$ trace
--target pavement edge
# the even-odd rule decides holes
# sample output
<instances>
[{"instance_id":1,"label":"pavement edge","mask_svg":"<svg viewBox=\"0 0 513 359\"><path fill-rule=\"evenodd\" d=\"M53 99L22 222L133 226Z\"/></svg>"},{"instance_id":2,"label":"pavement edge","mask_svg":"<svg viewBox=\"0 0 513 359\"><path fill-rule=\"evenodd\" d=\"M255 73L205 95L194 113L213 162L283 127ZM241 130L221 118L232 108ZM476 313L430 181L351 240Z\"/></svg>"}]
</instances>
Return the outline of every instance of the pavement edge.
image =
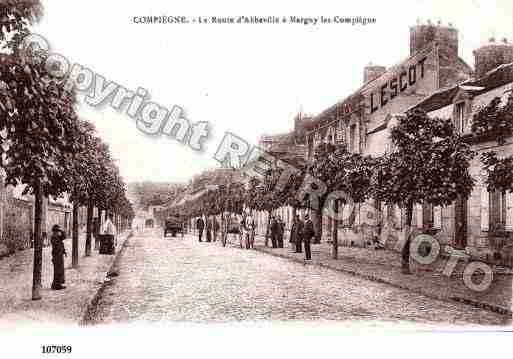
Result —
<instances>
[{"instance_id":1,"label":"pavement edge","mask_svg":"<svg viewBox=\"0 0 513 359\"><path fill-rule=\"evenodd\" d=\"M130 231L127 235L123 242L120 246L120 248L114 256L107 272L106 273L106 278L89 303L83 313L82 318L79 323L79 326L87 326L95 324L93 318L94 318L95 310L102 295L106 287L110 285L113 282L108 278L113 276L117 276L117 267L122 254L123 254L127 247L127 243L130 238L133 237L133 231Z\"/></svg>"}]
</instances>

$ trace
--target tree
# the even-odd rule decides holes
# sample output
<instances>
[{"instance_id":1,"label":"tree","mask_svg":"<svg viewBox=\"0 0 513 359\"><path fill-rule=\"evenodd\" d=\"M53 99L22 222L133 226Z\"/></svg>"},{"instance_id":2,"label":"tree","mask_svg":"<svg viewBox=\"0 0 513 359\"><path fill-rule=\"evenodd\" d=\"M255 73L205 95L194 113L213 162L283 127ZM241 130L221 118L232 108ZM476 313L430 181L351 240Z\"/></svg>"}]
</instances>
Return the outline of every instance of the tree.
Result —
<instances>
[{"instance_id":1,"label":"tree","mask_svg":"<svg viewBox=\"0 0 513 359\"><path fill-rule=\"evenodd\" d=\"M270 219L273 211L285 204L283 193L276 187L281 174L281 171L274 163L266 172L262 179L250 178L249 187L244 197L244 202L250 209L267 212L266 244L268 239L270 231Z\"/></svg>"},{"instance_id":2,"label":"tree","mask_svg":"<svg viewBox=\"0 0 513 359\"><path fill-rule=\"evenodd\" d=\"M338 228L339 204L342 203L343 207L348 204L348 198L354 204L359 204L368 199L371 194L371 184L375 161L369 156L364 156L343 150L338 152L340 167L335 176L335 181L339 191L343 192L348 197L340 199L335 197L333 201L333 206L335 217L333 225L333 248L332 255L333 259L338 259ZM360 207L356 207L352 211L359 211Z\"/></svg>"},{"instance_id":3,"label":"tree","mask_svg":"<svg viewBox=\"0 0 513 359\"><path fill-rule=\"evenodd\" d=\"M2 165L6 173L6 185L25 184L25 193L33 193L35 197L34 235L34 270L33 299L40 299L42 254L41 237L42 196L59 196L69 187L68 180L63 174L69 171L70 162L62 160L67 154L71 154L78 150L75 138L77 132L77 117L74 109L75 99L74 94L52 79L42 66L29 63L19 56L4 56L0 61L0 104L0 118Z\"/></svg>"},{"instance_id":4,"label":"tree","mask_svg":"<svg viewBox=\"0 0 513 359\"><path fill-rule=\"evenodd\" d=\"M94 184L93 180L96 175L96 156L97 144L99 140L96 136L96 131L94 126L90 123L84 120L79 120L78 125L77 141L80 146L80 150L70 156L67 156L67 160L72 162L69 167L70 171L66 175L70 180L70 187L68 190L73 207L72 242L72 268L78 267L78 211L80 206L88 206L88 216L86 227L86 256L90 255L91 245L91 226L89 212L90 210L92 218L92 207L89 208L89 200L90 194L94 189Z\"/></svg>"},{"instance_id":5,"label":"tree","mask_svg":"<svg viewBox=\"0 0 513 359\"><path fill-rule=\"evenodd\" d=\"M347 152L345 145L336 145L329 143L320 143L315 149L313 161L307 169L307 174L321 182L326 188L321 195L316 195L317 202L314 207L315 198L307 198L310 208L316 212L316 234L315 243L319 243L322 236L322 217L326 202L332 192L336 191L343 190L342 183L337 178L337 172L345 166L343 162L344 156ZM312 186L318 186L315 182Z\"/></svg>"},{"instance_id":6,"label":"tree","mask_svg":"<svg viewBox=\"0 0 513 359\"><path fill-rule=\"evenodd\" d=\"M467 199L470 194L474 183L468 171L470 162L474 155L469 146L456 131L450 119L430 118L424 111L416 109L407 113L405 117L399 119L398 123L391 131L391 140L394 147L394 151L380 159L376 165L373 181L373 193L376 199L392 204L396 204L406 209L406 240L402 252L402 265L404 273L410 273L409 260L410 255L411 229L413 207L415 203L428 203L434 205L449 205L459 198Z\"/></svg>"}]
</instances>

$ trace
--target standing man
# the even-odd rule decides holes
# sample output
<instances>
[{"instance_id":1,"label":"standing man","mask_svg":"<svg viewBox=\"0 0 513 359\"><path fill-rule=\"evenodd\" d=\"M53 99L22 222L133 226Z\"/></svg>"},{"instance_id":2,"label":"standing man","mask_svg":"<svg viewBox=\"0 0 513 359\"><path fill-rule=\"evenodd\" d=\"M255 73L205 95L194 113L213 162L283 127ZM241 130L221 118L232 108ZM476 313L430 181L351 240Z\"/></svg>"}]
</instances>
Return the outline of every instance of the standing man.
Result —
<instances>
[{"instance_id":1,"label":"standing man","mask_svg":"<svg viewBox=\"0 0 513 359\"><path fill-rule=\"evenodd\" d=\"M214 242L218 239L217 238L219 232L220 226L218 221L215 215L213 218L213 240Z\"/></svg>"},{"instance_id":2,"label":"standing man","mask_svg":"<svg viewBox=\"0 0 513 359\"><path fill-rule=\"evenodd\" d=\"M196 223L196 227L198 230L199 242L202 242L203 228L204 230L205 225L204 221L201 215L197 220Z\"/></svg>"},{"instance_id":3,"label":"standing man","mask_svg":"<svg viewBox=\"0 0 513 359\"><path fill-rule=\"evenodd\" d=\"M271 236L272 248L277 248L278 240L279 225L275 217L276 216L272 216L271 221Z\"/></svg>"},{"instance_id":4,"label":"standing man","mask_svg":"<svg viewBox=\"0 0 513 359\"><path fill-rule=\"evenodd\" d=\"M207 217L206 224L206 242L211 242L212 240L212 219Z\"/></svg>"},{"instance_id":5,"label":"standing man","mask_svg":"<svg viewBox=\"0 0 513 359\"><path fill-rule=\"evenodd\" d=\"M248 214L247 218L246 216L246 227L248 228L249 242L249 248L254 249L255 228L255 222L251 214Z\"/></svg>"},{"instance_id":6,"label":"standing man","mask_svg":"<svg viewBox=\"0 0 513 359\"><path fill-rule=\"evenodd\" d=\"M295 252L298 253L302 253L302 241L304 225L303 221L299 218L301 217L297 213L294 219L293 229L295 245Z\"/></svg>"},{"instance_id":7,"label":"standing man","mask_svg":"<svg viewBox=\"0 0 513 359\"><path fill-rule=\"evenodd\" d=\"M54 276L53 281L51 287L52 290L59 290L67 288L63 285L65 282L64 256L68 257L63 242L65 238L64 232L60 228L57 224L52 227L51 243L52 247L52 259Z\"/></svg>"},{"instance_id":8,"label":"standing man","mask_svg":"<svg viewBox=\"0 0 513 359\"><path fill-rule=\"evenodd\" d=\"M302 253L302 246L303 236L304 226L304 222L301 220L299 215L296 215L297 219L297 223L296 236L297 239L296 244L296 252L298 253Z\"/></svg>"},{"instance_id":9,"label":"standing man","mask_svg":"<svg viewBox=\"0 0 513 359\"><path fill-rule=\"evenodd\" d=\"M308 214L305 214L305 222L303 232L303 237L305 252L305 259L307 260L311 260L311 239L315 236L315 232L313 224Z\"/></svg>"},{"instance_id":10,"label":"standing man","mask_svg":"<svg viewBox=\"0 0 513 359\"><path fill-rule=\"evenodd\" d=\"M285 224L282 219L280 215L278 215L278 220L277 218L278 226L278 248L282 248L284 247L283 238L284 240L285 228Z\"/></svg>"}]
</instances>

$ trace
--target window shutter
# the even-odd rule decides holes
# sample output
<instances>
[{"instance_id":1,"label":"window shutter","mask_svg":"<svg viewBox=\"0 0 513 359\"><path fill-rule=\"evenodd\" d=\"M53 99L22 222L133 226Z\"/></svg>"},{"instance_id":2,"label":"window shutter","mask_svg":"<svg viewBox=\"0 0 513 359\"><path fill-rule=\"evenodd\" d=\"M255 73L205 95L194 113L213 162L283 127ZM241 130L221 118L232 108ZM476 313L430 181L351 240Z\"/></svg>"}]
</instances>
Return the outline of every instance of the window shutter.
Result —
<instances>
[{"instance_id":1,"label":"window shutter","mask_svg":"<svg viewBox=\"0 0 513 359\"><path fill-rule=\"evenodd\" d=\"M481 190L481 214L481 230L484 231L488 231L489 229L489 192L488 192L486 187L484 185Z\"/></svg>"},{"instance_id":2,"label":"window shutter","mask_svg":"<svg viewBox=\"0 0 513 359\"><path fill-rule=\"evenodd\" d=\"M433 227L436 229L441 229L442 227L442 210L441 206L434 206L433 209Z\"/></svg>"},{"instance_id":3,"label":"window shutter","mask_svg":"<svg viewBox=\"0 0 513 359\"><path fill-rule=\"evenodd\" d=\"M422 228L423 226L423 209L422 205L417 203L416 205L415 203L416 217L416 224L417 228Z\"/></svg>"},{"instance_id":4,"label":"window shutter","mask_svg":"<svg viewBox=\"0 0 513 359\"><path fill-rule=\"evenodd\" d=\"M506 209L505 229L509 231L509 230L513 230L513 193L508 191L505 195Z\"/></svg>"}]
</instances>

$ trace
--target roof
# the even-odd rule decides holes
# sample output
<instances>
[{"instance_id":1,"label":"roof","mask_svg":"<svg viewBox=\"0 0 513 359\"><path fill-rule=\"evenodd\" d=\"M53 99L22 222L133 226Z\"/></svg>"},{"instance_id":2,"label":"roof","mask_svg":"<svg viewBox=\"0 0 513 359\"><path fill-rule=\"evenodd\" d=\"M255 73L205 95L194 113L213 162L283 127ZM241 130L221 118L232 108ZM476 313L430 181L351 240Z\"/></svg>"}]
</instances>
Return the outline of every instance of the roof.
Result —
<instances>
[{"instance_id":1,"label":"roof","mask_svg":"<svg viewBox=\"0 0 513 359\"><path fill-rule=\"evenodd\" d=\"M408 61L420 55L429 53L433 50L435 43L433 42L423 49L411 55L402 61L390 67L381 75L373 79L368 81L361 86L353 93L322 112L313 118L311 128L316 127L322 127L332 120L331 115L338 113L340 114L341 107L348 103L352 103L352 106L358 106L361 101L365 91L374 86L374 84L395 73Z\"/></svg>"},{"instance_id":2,"label":"roof","mask_svg":"<svg viewBox=\"0 0 513 359\"><path fill-rule=\"evenodd\" d=\"M274 134L270 135L266 134L260 136L259 142L265 141L278 142L287 142L285 141L293 142L294 138L294 133L292 132L288 132L286 133L282 133Z\"/></svg>"},{"instance_id":3,"label":"roof","mask_svg":"<svg viewBox=\"0 0 513 359\"><path fill-rule=\"evenodd\" d=\"M401 70L405 63L418 56L430 53L437 45L435 40L421 50L416 52L400 62L390 67L381 75L365 83L354 92L343 100L335 104L314 117L312 123L308 125L308 130L312 131L316 128L320 128L324 127L340 118L341 109L344 110L343 106L350 103L353 108L354 112L358 112L361 108L360 104L365 93L377 83ZM472 72L471 67L463 60L459 56L451 57L454 61L451 66L452 72L447 73L447 67L440 68L441 74L440 73L442 87L444 83L452 83L461 81L461 79L469 77ZM341 112L347 116L352 114ZM444 57L444 60L450 60Z\"/></svg>"},{"instance_id":4,"label":"roof","mask_svg":"<svg viewBox=\"0 0 513 359\"><path fill-rule=\"evenodd\" d=\"M501 65L485 74L485 75L478 79L471 79L450 87L442 89L433 93L407 110L410 110L419 108L429 112L439 109L452 104L454 98L459 91L461 89L472 92L474 95L478 95L509 83L513 83L513 63Z\"/></svg>"}]
</instances>

